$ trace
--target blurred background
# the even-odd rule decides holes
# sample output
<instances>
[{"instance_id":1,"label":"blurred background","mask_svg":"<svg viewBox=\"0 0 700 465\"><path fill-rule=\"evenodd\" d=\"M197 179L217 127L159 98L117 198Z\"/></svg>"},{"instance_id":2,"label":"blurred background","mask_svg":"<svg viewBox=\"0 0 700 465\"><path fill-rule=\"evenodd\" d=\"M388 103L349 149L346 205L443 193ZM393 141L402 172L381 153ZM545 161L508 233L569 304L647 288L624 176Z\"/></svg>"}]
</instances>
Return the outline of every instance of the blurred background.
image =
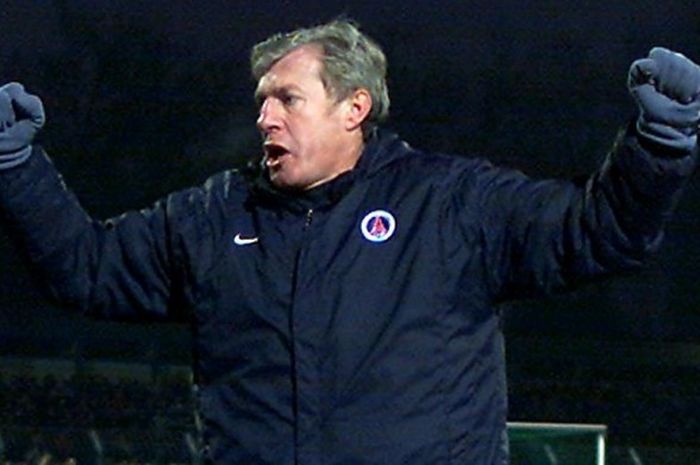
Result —
<instances>
[{"instance_id":1,"label":"blurred background","mask_svg":"<svg viewBox=\"0 0 700 465\"><path fill-rule=\"evenodd\" d=\"M260 152L248 65L249 48L272 33L323 22L343 14L355 20L382 45L388 58L391 116L388 125L416 148L486 158L538 177L582 177L598 167L617 134L637 113L625 87L629 64L659 44L700 60L700 8L691 0L556 1L326 1L2 0L0 4L0 82L18 80L44 100L48 122L39 139L87 210L100 219L148 205L169 192L200 183L219 170L240 166ZM696 296L700 277L700 183L696 174L669 227L663 248L643 271L591 284L573 293L535 301L509 302L501 308L507 343L511 420L608 424L609 464L700 463L700 299ZM22 253L0 225L0 459L14 463L62 462L73 456L80 463L190 463L195 441L189 377L189 328L175 324L143 325L92 321L55 305L47 299Z\"/></svg>"}]
</instances>

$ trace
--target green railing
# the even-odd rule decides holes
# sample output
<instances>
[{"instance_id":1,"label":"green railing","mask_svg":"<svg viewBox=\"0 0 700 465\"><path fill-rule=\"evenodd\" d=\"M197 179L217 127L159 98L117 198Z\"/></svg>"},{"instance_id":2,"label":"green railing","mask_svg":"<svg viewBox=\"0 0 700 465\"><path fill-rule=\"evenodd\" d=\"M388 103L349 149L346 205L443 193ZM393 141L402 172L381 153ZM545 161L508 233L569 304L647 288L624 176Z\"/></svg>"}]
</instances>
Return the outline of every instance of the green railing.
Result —
<instances>
[{"instance_id":1,"label":"green railing","mask_svg":"<svg viewBox=\"0 0 700 465\"><path fill-rule=\"evenodd\" d=\"M597 424L549 423L511 422L507 426L510 443L512 465L605 465L607 426Z\"/></svg>"}]
</instances>

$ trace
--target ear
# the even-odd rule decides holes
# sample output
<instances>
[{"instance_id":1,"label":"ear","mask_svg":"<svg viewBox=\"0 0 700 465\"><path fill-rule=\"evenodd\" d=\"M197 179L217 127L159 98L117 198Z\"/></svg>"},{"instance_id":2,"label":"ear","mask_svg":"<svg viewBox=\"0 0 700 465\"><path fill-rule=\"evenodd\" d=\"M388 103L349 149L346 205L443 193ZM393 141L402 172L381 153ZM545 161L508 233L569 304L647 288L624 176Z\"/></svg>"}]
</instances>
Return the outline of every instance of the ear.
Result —
<instances>
[{"instance_id":1,"label":"ear","mask_svg":"<svg viewBox=\"0 0 700 465\"><path fill-rule=\"evenodd\" d=\"M348 106L348 110L346 118L346 130L353 130L361 127L362 124L368 116L372 106L372 99L370 93L365 88L361 88L354 91L352 95L347 100Z\"/></svg>"}]
</instances>

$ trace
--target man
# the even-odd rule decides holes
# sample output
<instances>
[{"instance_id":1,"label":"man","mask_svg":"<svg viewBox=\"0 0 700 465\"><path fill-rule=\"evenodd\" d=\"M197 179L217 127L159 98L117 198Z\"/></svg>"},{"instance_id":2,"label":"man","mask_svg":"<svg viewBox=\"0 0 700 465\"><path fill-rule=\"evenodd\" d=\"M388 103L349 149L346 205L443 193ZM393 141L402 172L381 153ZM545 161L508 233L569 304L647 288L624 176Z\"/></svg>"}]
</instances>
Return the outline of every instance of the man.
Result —
<instances>
[{"instance_id":1,"label":"man","mask_svg":"<svg viewBox=\"0 0 700 465\"><path fill-rule=\"evenodd\" d=\"M263 137L264 160L259 173L226 172L212 177L203 187L172 194L151 208L102 223L91 220L65 188L41 148L30 145L44 121L40 101L15 83L1 88L0 112L5 130L0 135L0 204L8 221L24 237L32 259L46 275L52 292L78 309L112 318L175 318L191 322L204 460L219 464L507 464L505 364L499 322L492 305L501 299L569 287L580 279L638 266L659 244L663 226L695 164L700 103L700 68L683 56L660 48L631 66L629 88L641 108L639 119L622 134L602 167L582 188L563 181L534 181L517 172L499 169L484 161L421 153L378 127L389 111L382 51L350 23L339 21L274 37L254 47L251 60L260 112L257 123Z\"/></svg>"}]
</instances>

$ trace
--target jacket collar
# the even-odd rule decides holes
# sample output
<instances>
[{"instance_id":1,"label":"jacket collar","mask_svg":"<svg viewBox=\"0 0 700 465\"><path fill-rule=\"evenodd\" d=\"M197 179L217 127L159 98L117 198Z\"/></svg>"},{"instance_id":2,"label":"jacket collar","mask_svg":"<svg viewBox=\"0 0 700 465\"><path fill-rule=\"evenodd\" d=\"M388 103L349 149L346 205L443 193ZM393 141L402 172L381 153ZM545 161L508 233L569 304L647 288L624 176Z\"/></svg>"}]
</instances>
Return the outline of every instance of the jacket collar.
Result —
<instances>
[{"instance_id":1,"label":"jacket collar","mask_svg":"<svg viewBox=\"0 0 700 465\"><path fill-rule=\"evenodd\" d=\"M360 172L366 176L372 175L379 171L396 160L407 155L410 149L407 143L403 141L393 132L376 128L369 137L363 153L358 162L354 170Z\"/></svg>"},{"instance_id":2,"label":"jacket collar","mask_svg":"<svg viewBox=\"0 0 700 465\"><path fill-rule=\"evenodd\" d=\"M369 177L379 171L392 162L407 155L410 150L409 146L394 133L386 130L375 129L369 137L362 154L354 168L319 186L307 191L299 192L280 190L270 182L267 171L260 161L251 164L244 172L249 184L249 200L257 204L286 208L293 211L305 211L335 204L345 195L358 179Z\"/></svg>"}]
</instances>

